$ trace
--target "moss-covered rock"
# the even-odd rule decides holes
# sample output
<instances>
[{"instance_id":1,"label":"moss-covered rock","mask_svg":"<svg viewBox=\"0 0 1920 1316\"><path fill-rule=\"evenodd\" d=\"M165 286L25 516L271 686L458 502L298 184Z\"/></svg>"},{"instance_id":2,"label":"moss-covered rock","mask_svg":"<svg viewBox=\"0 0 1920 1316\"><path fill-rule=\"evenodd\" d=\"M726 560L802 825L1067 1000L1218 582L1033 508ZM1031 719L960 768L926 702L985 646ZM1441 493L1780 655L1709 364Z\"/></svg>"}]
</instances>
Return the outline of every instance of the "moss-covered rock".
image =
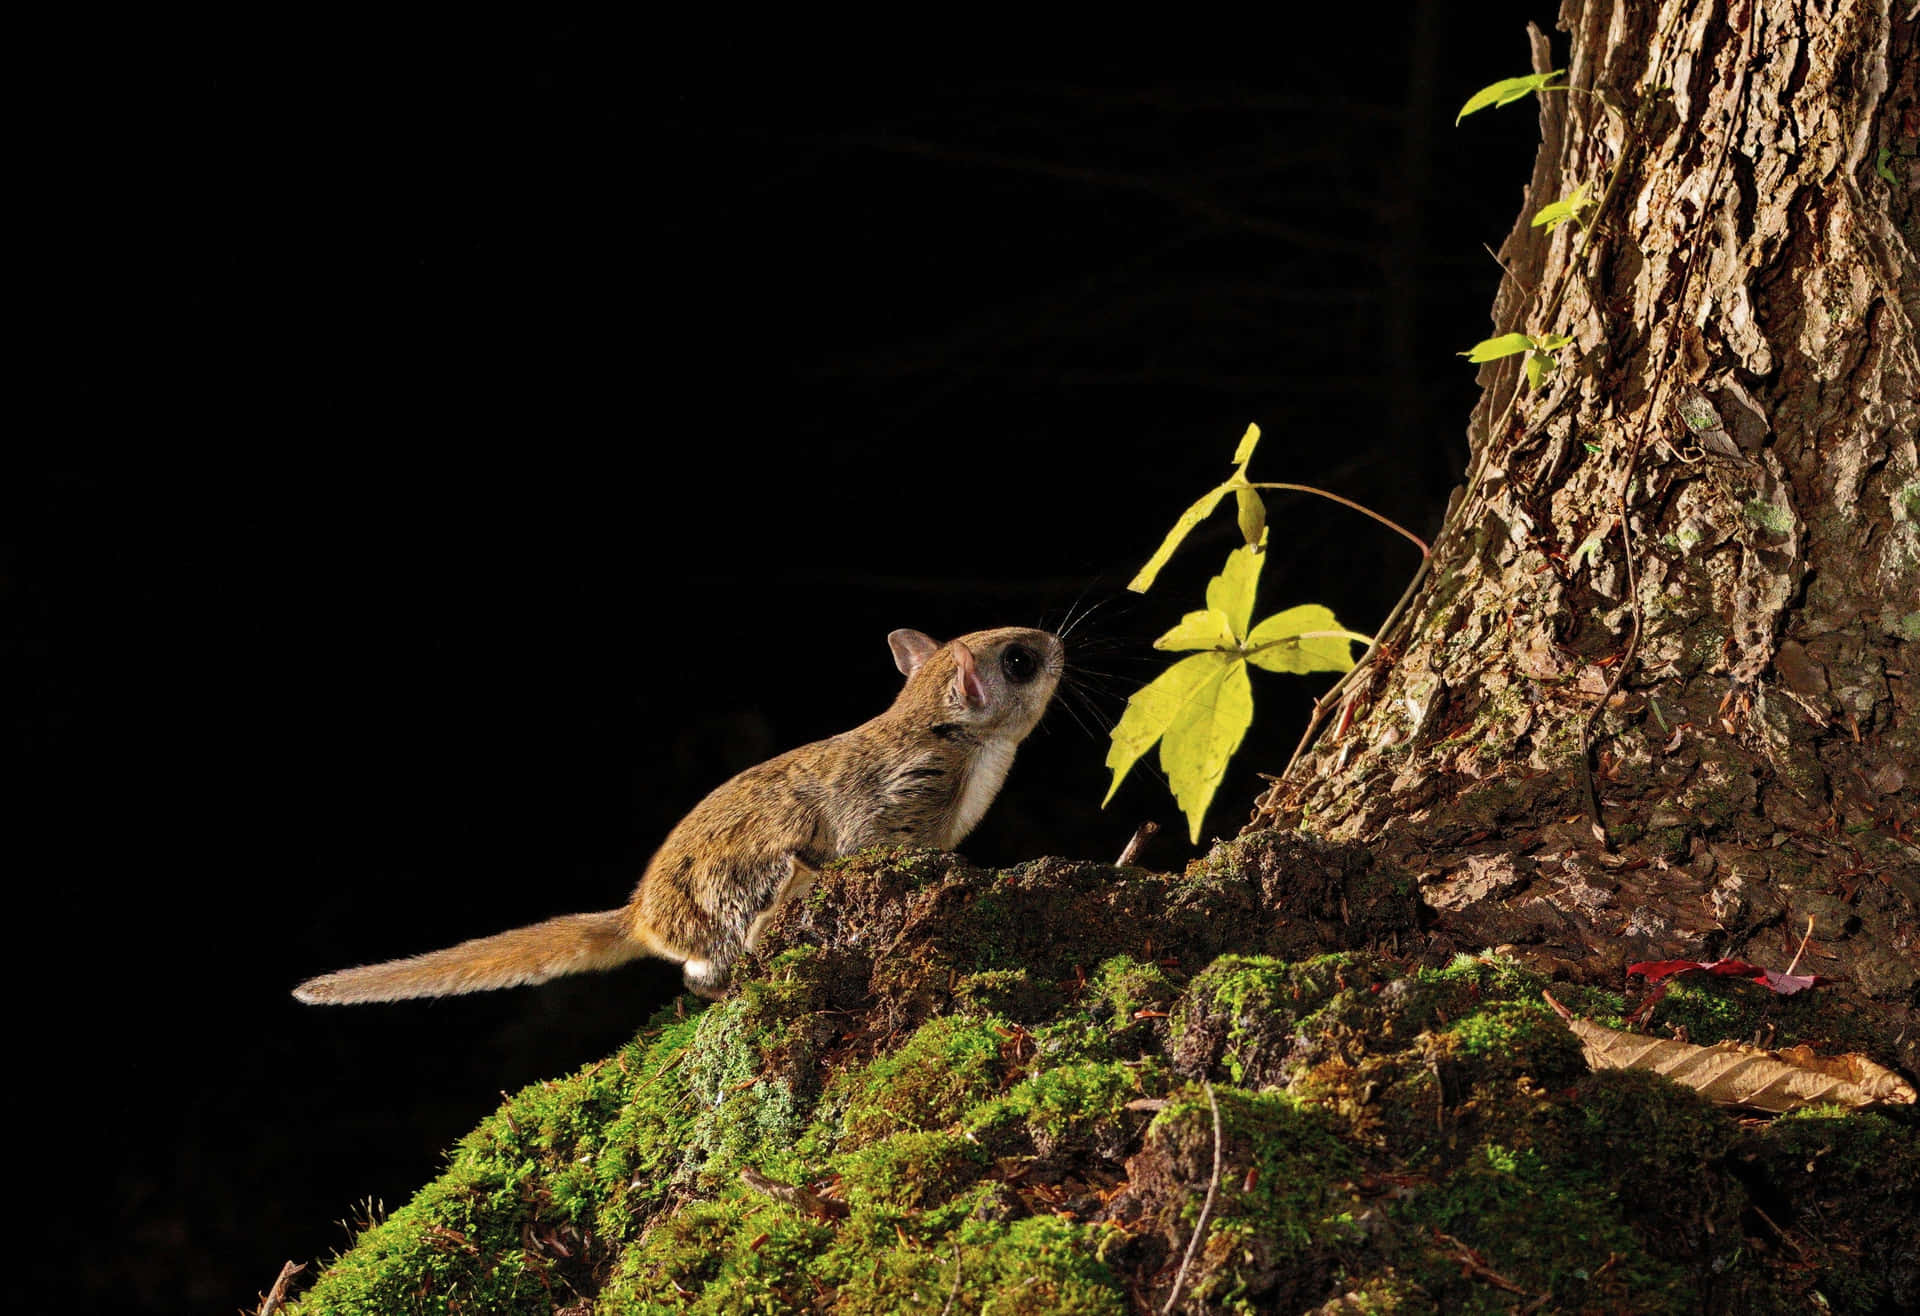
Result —
<instances>
[{"instance_id":1,"label":"moss-covered rock","mask_svg":"<svg viewBox=\"0 0 1920 1316\"><path fill-rule=\"evenodd\" d=\"M1651 1074L1587 1072L1578 1044L1540 1000L1544 979L1497 954L1423 965L1391 958L1401 884L1366 860L1320 843L1271 839L1225 847L1181 876L1048 861L990 874L943 855L862 856L825 874L807 901L784 914L728 999L683 1016L667 1010L616 1056L513 1096L455 1149L447 1172L327 1267L294 1310L317 1313L911 1312L1115 1313L1162 1305L1178 1281L1184 1312L1666 1311L1889 1310L1915 1302L1920 1223L1910 1205L1920 1154L1911 1116L1814 1111L1749 1128L1688 1090ZM1739 996L1743 984L1682 985L1660 1007L1695 1035L1748 1029L1759 1010L1781 1044L1863 1036L1865 1015ZM1559 982L1562 1002L1616 1025L1627 1004L1617 993ZM1366 921L1335 916L1371 899Z\"/></svg>"}]
</instances>

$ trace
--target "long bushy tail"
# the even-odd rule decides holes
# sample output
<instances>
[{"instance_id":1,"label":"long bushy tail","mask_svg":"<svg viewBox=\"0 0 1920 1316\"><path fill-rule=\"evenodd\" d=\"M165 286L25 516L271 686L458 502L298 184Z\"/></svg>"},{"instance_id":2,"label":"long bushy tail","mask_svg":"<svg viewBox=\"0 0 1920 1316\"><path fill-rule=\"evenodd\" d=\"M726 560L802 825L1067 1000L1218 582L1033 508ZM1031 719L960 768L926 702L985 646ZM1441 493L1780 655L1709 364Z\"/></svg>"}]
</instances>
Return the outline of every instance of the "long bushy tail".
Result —
<instances>
[{"instance_id":1,"label":"long bushy tail","mask_svg":"<svg viewBox=\"0 0 1920 1316\"><path fill-rule=\"evenodd\" d=\"M425 954L326 974L301 983L292 994L307 1004L348 1004L455 995L543 982L574 973L611 968L637 958L663 953L649 940L634 937L624 909L564 916Z\"/></svg>"}]
</instances>

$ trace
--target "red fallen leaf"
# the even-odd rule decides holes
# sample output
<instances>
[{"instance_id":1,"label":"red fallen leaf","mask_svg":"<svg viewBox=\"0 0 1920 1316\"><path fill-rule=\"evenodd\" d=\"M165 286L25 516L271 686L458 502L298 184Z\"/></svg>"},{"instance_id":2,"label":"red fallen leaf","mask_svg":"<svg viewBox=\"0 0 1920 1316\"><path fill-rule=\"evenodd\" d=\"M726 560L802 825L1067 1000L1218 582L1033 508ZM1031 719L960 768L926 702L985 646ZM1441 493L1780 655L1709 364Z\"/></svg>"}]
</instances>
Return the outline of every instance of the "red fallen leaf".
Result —
<instances>
[{"instance_id":1,"label":"red fallen leaf","mask_svg":"<svg viewBox=\"0 0 1920 1316\"><path fill-rule=\"evenodd\" d=\"M1635 963L1627 967L1628 974L1643 976L1651 983L1656 983L1674 974L1695 970L1718 976L1738 977L1759 983L1780 994L1790 995L1810 987L1833 982L1833 979L1819 975L1792 975L1768 969L1738 959L1728 959L1709 962L1674 960Z\"/></svg>"}]
</instances>

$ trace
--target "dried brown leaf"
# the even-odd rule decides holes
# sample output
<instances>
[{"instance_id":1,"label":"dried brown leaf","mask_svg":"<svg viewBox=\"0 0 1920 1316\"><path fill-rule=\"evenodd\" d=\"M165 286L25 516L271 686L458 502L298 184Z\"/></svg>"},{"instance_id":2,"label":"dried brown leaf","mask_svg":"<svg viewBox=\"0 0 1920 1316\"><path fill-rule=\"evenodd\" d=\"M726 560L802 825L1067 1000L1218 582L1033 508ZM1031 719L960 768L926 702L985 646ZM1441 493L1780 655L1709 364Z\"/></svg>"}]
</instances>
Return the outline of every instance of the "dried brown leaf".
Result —
<instances>
[{"instance_id":1,"label":"dried brown leaf","mask_svg":"<svg viewBox=\"0 0 1920 1316\"><path fill-rule=\"evenodd\" d=\"M1916 1090L1897 1074L1856 1053L1820 1058L1804 1045L1775 1053L1729 1041L1704 1046L1619 1031L1580 1018L1566 1020L1581 1042L1589 1065L1596 1070L1613 1068L1651 1071L1696 1089L1716 1103L1780 1113L1823 1102L1855 1107L1879 1104L1914 1104Z\"/></svg>"}]
</instances>

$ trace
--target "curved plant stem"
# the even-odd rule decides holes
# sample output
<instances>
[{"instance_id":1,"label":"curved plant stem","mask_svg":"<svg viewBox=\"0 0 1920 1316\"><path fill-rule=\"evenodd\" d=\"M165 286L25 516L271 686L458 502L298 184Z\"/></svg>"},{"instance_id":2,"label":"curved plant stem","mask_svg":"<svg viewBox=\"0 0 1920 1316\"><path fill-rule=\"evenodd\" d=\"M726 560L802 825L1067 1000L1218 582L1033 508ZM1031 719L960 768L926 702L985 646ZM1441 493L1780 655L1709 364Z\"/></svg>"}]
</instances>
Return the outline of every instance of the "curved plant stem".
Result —
<instances>
[{"instance_id":1,"label":"curved plant stem","mask_svg":"<svg viewBox=\"0 0 1920 1316\"><path fill-rule=\"evenodd\" d=\"M1300 484L1276 482L1248 482L1244 487L1259 489L1271 489L1311 494L1333 501L1365 515L1402 535L1418 547L1424 557L1430 554L1429 546L1424 540L1390 519L1354 501L1325 490Z\"/></svg>"}]
</instances>

